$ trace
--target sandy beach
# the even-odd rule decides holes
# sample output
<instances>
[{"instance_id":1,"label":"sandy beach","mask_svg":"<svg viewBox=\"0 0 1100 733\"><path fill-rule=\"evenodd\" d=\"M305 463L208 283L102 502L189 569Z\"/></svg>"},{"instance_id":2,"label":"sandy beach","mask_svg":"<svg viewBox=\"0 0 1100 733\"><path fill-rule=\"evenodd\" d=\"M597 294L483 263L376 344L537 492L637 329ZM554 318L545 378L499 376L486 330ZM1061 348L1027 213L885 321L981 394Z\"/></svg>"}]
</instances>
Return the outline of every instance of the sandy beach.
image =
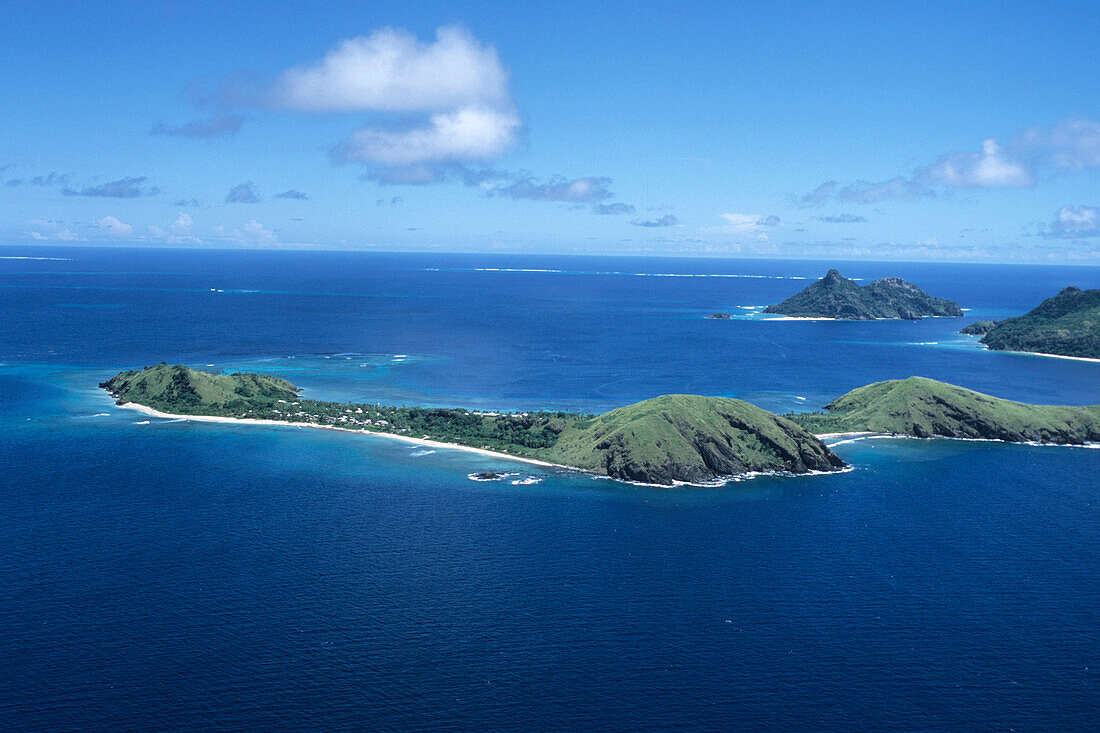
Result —
<instances>
[{"instance_id":1,"label":"sandy beach","mask_svg":"<svg viewBox=\"0 0 1100 733\"><path fill-rule=\"evenodd\" d=\"M290 427L332 430L392 439L427 447L458 450L475 453L489 457L511 460L545 467L560 468L575 471L583 471L577 468L465 445L448 443L403 435L311 423L302 423L283 420L274 420L197 415L186 415L165 413L137 403L121 403L118 407L133 410L152 417L203 422L269 426L273 425Z\"/></svg>"},{"instance_id":2,"label":"sandy beach","mask_svg":"<svg viewBox=\"0 0 1100 733\"><path fill-rule=\"evenodd\" d=\"M1013 351L1004 351L999 353L1005 353L1026 355L1046 357L1085 362L1100 363L1100 358L1080 357L1064 355L1043 353L1039 352Z\"/></svg>"}]
</instances>

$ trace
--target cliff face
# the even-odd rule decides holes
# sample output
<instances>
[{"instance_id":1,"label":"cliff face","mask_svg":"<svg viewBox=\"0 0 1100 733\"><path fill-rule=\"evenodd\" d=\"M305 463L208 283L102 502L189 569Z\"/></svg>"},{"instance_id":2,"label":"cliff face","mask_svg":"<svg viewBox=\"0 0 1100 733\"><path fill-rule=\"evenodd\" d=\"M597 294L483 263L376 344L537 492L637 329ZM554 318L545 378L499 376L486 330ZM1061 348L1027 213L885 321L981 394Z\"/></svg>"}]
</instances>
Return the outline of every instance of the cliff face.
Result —
<instances>
[{"instance_id":1,"label":"cliff face","mask_svg":"<svg viewBox=\"0 0 1100 733\"><path fill-rule=\"evenodd\" d=\"M956 302L932 297L916 286L896 277L883 278L861 286L832 269L820 280L779 304L768 306L764 312L799 317L823 317L852 320L897 319L917 320L923 317L959 317L963 313Z\"/></svg>"},{"instance_id":2,"label":"cliff face","mask_svg":"<svg viewBox=\"0 0 1100 733\"><path fill-rule=\"evenodd\" d=\"M1008 441L1071 444L1100 441L1100 406L1055 406L1033 405L1002 399L934 380L918 377L880 382L852 390L826 406L827 414L791 415L791 419L815 432L846 431L867 431L921 437L983 438Z\"/></svg>"},{"instance_id":3,"label":"cliff face","mask_svg":"<svg viewBox=\"0 0 1100 733\"><path fill-rule=\"evenodd\" d=\"M720 476L757 472L784 471L794 473L837 470L845 464L820 441L792 422L740 400L686 395L666 395L615 410L590 420L579 422L562 432L550 455L550 460L622 479L661 484L706 481Z\"/></svg>"},{"instance_id":4,"label":"cliff face","mask_svg":"<svg viewBox=\"0 0 1100 733\"><path fill-rule=\"evenodd\" d=\"M1068 286L1056 295L1043 301L1039 306L1022 316L1001 321L984 335L981 341L993 350L1022 351L1091 358L1100 358L1100 289L1083 290Z\"/></svg>"}]
</instances>

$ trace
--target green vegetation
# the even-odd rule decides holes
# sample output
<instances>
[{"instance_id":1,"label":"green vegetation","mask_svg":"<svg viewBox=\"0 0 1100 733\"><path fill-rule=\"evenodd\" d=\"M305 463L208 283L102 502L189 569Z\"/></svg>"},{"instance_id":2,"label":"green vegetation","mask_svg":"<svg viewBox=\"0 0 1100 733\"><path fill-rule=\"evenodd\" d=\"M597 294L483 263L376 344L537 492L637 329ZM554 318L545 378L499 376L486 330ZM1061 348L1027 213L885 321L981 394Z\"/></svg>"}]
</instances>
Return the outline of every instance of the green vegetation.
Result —
<instances>
[{"instance_id":1,"label":"green vegetation","mask_svg":"<svg viewBox=\"0 0 1100 733\"><path fill-rule=\"evenodd\" d=\"M920 376L880 382L858 388L838 398L826 406L827 413L792 414L785 416L814 433L867 431L921 437L985 438L1016 442L1071 444L1100 441L1100 406L1039 406L1004 400Z\"/></svg>"},{"instance_id":2,"label":"green vegetation","mask_svg":"<svg viewBox=\"0 0 1100 733\"><path fill-rule=\"evenodd\" d=\"M997 322L990 320L980 320L959 330L960 334L981 336L987 334L997 326Z\"/></svg>"},{"instance_id":3,"label":"green vegetation","mask_svg":"<svg viewBox=\"0 0 1100 733\"><path fill-rule=\"evenodd\" d=\"M816 438L789 421L745 402L735 399L686 395L666 395L614 410L593 419L579 422L565 429L550 454L557 462L629 480L666 484L676 481L700 482L718 476L760 471L781 471L800 473L816 470L837 470L844 463Z\"/></svg>"},{"instance_id":4,"label":"green vegetation","mask_svg":"<svg viewBox=\"0 0 1100 733\"><path fill-rule=\"evenodd\" d=\"M787 471L793 473L836 469L844 464L816 438L785 419L738 400L677 395L657 398L609 412L599 417L561 412L490 413L462 410L330 402L300 398L297 387L284 380L260 374L212 374L177 365L158 364L140 371L125 371L100 385L121 403L138 403L166 413L274 420L401 435L499 451L585 469L618 478L666 484L676 481L695 482L751 471Z\"/></svg>"},{"instance_id":5,"label":"green vegetation","mask_svg":"<svg viewBox=\"0 0 1100 733\"><path fill-rule=\"evenodd\" d=\"M299 397L297 387L285 380L261 374L216 375L179 365L158 364L140 371L123 372L100 385L120 401L141 404L166 413L275 420L396 434L506 452L532 457L555 443L558 434L569 424L583 416L562 412L488 413L465 410L390 406L310 400Z\"/></svg>"},{"instance_id":6,"label":"green vegetation","mask_svg":"<svg viewBox=\"0 0 1100 733\"><path fill-rule=\"evenodd\" d=\"M1083 290L1068 286L1056 295L1043 301L1039 306L1022 316L1001 321L984 335L981 342L993 350L1019 351L1092 358L1100 358L1100 289Z\"/></svg>"},{"instance_id":7,"label":"green vegetation","mask_svg":"<svg viewBox=\"0 0 1100 733\"><path fill-rule=\"evenodd\" d=\"M915 286L899 278L891 277L879 279L861 287L853 281L843 277L836 269L832 269L821 279L780 303L768 306L763 312L798 317L822 317L853 320L896 319L918 320L925 316L958 317L963 314L957 303L953 301L932 297Z\"/></svg>"}]
</instances>

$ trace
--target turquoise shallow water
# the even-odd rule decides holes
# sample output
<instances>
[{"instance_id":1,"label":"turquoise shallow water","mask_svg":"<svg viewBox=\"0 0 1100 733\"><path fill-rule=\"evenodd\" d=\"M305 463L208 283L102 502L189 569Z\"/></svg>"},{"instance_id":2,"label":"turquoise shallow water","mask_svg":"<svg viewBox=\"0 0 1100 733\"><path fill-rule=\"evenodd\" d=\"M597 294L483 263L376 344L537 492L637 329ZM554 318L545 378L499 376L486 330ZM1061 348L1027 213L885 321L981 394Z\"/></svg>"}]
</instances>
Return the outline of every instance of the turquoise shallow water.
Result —
<instances>
[{"instance_id":1,"label":"turquoise shallow water","mask_svg":"<svg viewBox=\"0 0 1100 733\"><path fill-rule=\"evenodd\" d=\"M807 478L762 477L718 489L643 488L462 453L326 431L169 422L119 410L93 385L115 370L163 360L283 372L317 397L503 408L541 406L596 410L672 390L739 396L775 410L816 406L837 393L875 379L925 374L1011 398L1054 403L1100 403L1100 365L984 352L951 335L957 322L844 324L705 321L700 316L736 305L771 302L823 268L821 263L441 257L293 253L108 252L51 249L69 261L0 261L0 477L3 481L0 568L0 721L8 729L524 729L536 728L1021 729L1088 730L1100 711L1098 594L1100 450L945 441L863 440L836 447L855 471ZM1018 313L1064 285L1097 286L1097 270L859 265L857 277L899 274L982 315ZM515 471L507 482L474 482L466 475L486 468ZM641 274L753 274L767 277L656 277ZM566 270L540 273L485 272L482 267Z\"/></svg>"}]
</instances>

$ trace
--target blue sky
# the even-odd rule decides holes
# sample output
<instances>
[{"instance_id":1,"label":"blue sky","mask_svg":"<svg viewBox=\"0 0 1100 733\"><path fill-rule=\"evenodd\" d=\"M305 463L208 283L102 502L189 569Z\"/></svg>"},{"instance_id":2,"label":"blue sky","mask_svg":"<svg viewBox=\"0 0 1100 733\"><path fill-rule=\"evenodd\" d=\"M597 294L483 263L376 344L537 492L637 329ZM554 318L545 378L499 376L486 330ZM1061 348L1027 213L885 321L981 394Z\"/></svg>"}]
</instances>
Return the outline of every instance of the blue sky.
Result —
<instances>
[{"instance_id":1,"label":"blue sky","mask_svg":"<svg viewBox=\"0 0 1100 733\"><path fill-rule=\"evenodd\" d=\"M795 257L862 259L1069 262L1100 264L1100 29L1095 4L845 3L300 3L6 3L1 3L0 100L0 239L9 243Z\"/></svg>"}]
</instances>

